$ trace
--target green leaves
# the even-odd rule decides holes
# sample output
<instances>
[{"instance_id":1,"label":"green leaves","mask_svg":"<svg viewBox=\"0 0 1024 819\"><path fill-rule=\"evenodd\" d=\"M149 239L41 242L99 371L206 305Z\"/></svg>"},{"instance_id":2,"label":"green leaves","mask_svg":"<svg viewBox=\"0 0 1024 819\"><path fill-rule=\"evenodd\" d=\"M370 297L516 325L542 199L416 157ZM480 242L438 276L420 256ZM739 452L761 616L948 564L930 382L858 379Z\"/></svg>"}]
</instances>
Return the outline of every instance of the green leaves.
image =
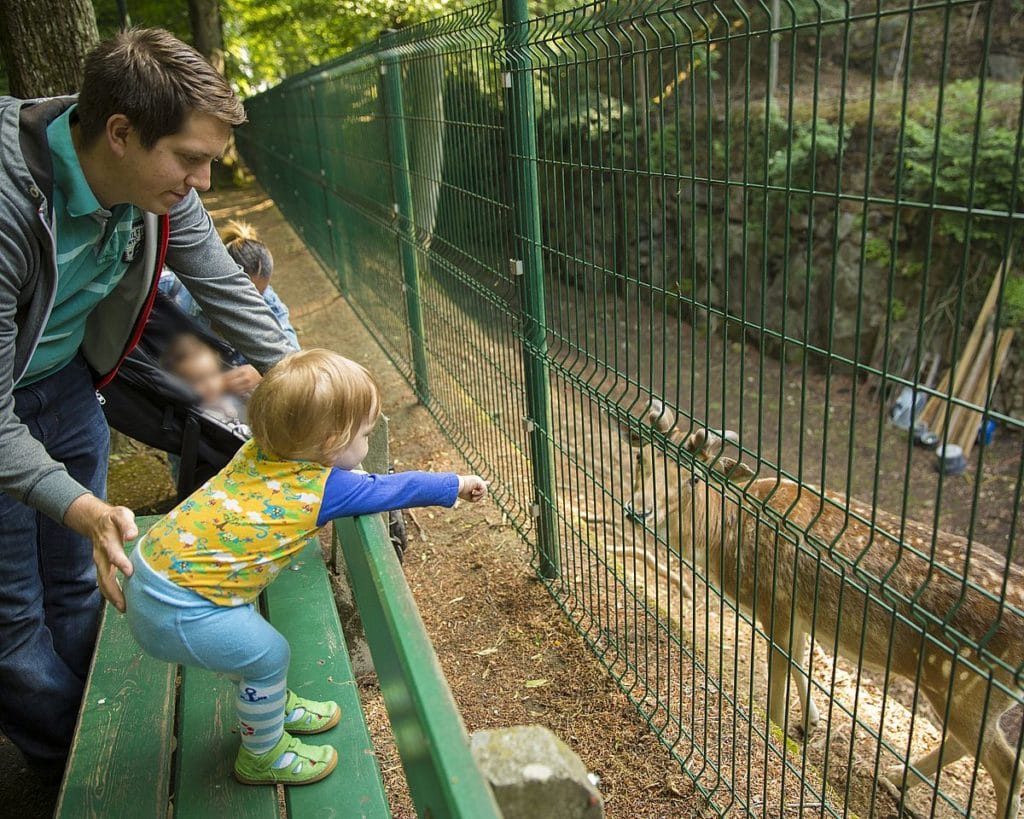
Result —
<instances>
[{"instance_id":1,"label":"green leaves","mask_svg":"<svg viewBox=\"0 0 1024 819\"><path fill-rule=\"evenodd\" d=\"M222 0L229 77L243 95L249 95L274 84L284 77L331 60L375 38L388 29L402 28L472 4L466 0Z\"/></svg>"},{"instance_id":2,"label":"green leaves","mask_svg":"<svg viewBox=\"0 0 1024 819\"><path fill-rule=\"evenodd\" d=\"M1024 205L1024 177L1014 178L1018 147L1016 117L1019 104L1019 91L1013 84L989 82L983 100L979 95L979 84L975 79L952 82L946 87L939 121L937 104L921 112L912 110L905 127L906 145L903 164L903 193L923 201L930 201L933 195L936 203L970 206L974 209L1006 214L1014 204L1018 210ZM943 213L937 223L938 232L960 243L966 242L969 220L971 241L1001 244L1008 238L1006 217Z\"/></svg>"}]
</instances>

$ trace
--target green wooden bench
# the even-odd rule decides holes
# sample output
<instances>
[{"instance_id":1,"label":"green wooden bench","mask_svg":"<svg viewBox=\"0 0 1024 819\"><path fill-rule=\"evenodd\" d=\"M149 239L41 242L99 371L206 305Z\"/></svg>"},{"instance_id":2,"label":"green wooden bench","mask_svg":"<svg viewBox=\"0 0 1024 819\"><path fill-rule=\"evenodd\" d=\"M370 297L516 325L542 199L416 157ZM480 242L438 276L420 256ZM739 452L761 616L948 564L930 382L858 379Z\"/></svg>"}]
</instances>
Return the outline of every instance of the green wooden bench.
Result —
<instances>
[{"instance_id":1,"label":"green wooden bench","mask_svg":"<svg viewBox=\"0 0 1024 819\"><path fill-rule=\"evenodd\" d=\"M339 754L338 770L320 783L285 789L282 802L275 787L239 785L230 775L239 740L234 730L234 684L219 675L160 662L144 655L129 633L125 619L107 605L56 815L69 818L128 819L210 817L279 817L283 807L291 817L386 817L391 815L365 720L319 543L314 540L263 594L264 614L289 640L293 650L288 683L304 697L337 700L343 711L341 723L316 741L333 743ZM483 819L501 816L489 787L472 760L465 731L380 516L335 521L335 530L350 576L413 801L420 816ZM139 518L142 533L158 518Z\"/></svg>"}]
</instances>

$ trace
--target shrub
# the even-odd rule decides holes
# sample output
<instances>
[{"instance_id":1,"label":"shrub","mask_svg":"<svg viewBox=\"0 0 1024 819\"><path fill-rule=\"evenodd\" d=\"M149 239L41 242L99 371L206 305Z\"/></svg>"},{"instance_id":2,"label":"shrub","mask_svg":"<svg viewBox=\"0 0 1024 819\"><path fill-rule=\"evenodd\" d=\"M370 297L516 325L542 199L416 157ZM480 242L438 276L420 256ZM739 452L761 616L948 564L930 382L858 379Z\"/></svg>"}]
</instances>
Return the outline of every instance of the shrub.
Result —
<instances>
[{"instance_id":1,"label":"shrub","mask_svg":"<svg viewBox=\"0 0 1024 819\"><path fill-rule=\"evenodd\" d=\"M1017 117L1019 113L1019 89L1008 83L989 83L981 99L977 80L951 82L945 89L941 123L937 124L938 106L922 103L910 110L904 131L906 139L903 163L902 194L918 201L958 206L991 212L983 215L943 212L937 217L937 232L959 243L966 242L969 233L972 242L991 243L1005 251L1007 238L1012 241L1020 237L1023 229L1016 227L1008 238L1009 214L1024 207L1024 173L1014 178L1017 159Z\"/></svg>"}]
</instances>

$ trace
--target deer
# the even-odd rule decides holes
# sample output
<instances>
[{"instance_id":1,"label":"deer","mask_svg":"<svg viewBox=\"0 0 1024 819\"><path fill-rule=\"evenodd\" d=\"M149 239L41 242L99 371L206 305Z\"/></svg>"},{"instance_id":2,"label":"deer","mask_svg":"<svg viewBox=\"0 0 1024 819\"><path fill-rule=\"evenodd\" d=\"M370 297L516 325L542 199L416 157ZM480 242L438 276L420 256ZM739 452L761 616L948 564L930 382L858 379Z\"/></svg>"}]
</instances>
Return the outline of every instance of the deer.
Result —
<instances>
[{"instance_id":1,"label":"deer","mask_svg":"<svg viewBox=\"0 0 1024 819\"><path fill-rule=\"evenodd\" d=\"M762 624L769 637L768 718L777 725L785 726L786 691L792 674L801 704L805 736L819 720L802 661L792 654L808 640L863 666L892 672L916 684L944 724L940 746L910 763L892 766L882 775L894 795L930 780L943 767L972 754L992 778L1000 817L1017 819L1024 768L1000 727L1000 717L1018 702L1024 671L1024 571L985 545L963 538L882 512L858 501L778 476L760 477L746 464L720 454L726 441L738 441L735 433L718 434L700 427L687 435L676 428L674 415L655 399L647 410L647 422L667 436L693 459L692 468L660 452L645 458L641 447L634 466L634 496L629 506L635 518L662 517L664 539L686 564Z\"/></svg>"}]
</instances>

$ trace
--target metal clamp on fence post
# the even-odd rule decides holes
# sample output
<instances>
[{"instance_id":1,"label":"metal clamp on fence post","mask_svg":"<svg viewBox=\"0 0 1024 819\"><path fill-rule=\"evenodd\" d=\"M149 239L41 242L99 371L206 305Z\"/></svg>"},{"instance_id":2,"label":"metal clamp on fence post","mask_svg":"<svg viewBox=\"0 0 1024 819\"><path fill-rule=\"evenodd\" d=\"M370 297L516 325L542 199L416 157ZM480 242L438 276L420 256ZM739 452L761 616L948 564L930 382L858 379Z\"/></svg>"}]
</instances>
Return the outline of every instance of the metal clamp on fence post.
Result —
<instances>
[{"instance_id":1,"label":"metal clamp on fence post","mask_svg":"<svg viewBox=\"0 0 1024 819\"><path fill-rule=\"evenodd\" d=\"M539 557L539 573L546 578L557 578L560 573L560 558L555 521L554 474L553 452L550 440L551 428L548 358L546 340L546 313L541 246L542 241L537 170L536 120L532 83L528 69L527 26L527 0L503 0L506 63L503 81L506 91L505 127L510 154L516 256L511 261L512 274L518 283L522 307L524 372L528 412L532 427L528 432L535 494L536 541Z\"/></svg>"},{"instance_id":2,"label":"metal clamp on fence post","mask_svg":"<svg viewBox=\"0 0 1024 819\"><path fill-rule=\"evenodd\" d=\"M417 260L412 192L405 125L401 65L397 57L388 56L381 65L381 92L384 100L395 202L394 207L402 270L414 373L414 388L420 403L427 403L430 396Z\"/></svg>"}]
</instances>

